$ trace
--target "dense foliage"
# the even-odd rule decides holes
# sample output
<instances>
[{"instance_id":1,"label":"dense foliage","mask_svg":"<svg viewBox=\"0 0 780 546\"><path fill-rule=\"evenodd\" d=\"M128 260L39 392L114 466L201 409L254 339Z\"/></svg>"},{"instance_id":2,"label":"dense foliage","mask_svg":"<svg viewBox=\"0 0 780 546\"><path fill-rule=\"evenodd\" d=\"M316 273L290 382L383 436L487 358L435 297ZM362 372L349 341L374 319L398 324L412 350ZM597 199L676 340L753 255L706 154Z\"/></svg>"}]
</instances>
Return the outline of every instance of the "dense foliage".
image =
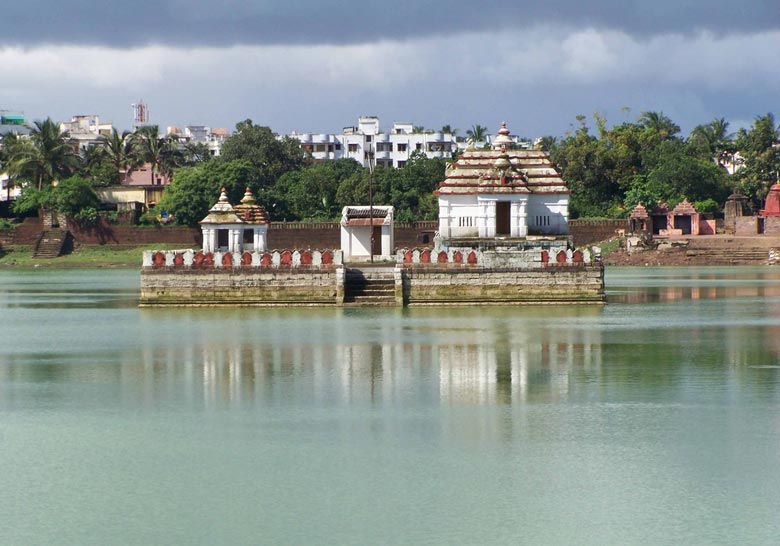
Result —
<instances>
[{"instance_id":1,"label":"dense foliage","mask_svg":"<svg viewBox=\"0 0 780 546\"><path fill-rule=\"evenodd\" d=\"M672 206L686 198L707 208L712 208L711 202L722 204L731 191L734 181L730 180L724 165L727 136L721 132L721 141L705 140L705 136L711 135L714 124L697 127L687 139L679 135L680 129L673 121L661 113L645 112L634 122L626 122L608 129L603 118L595 116L597 132L592 135L583 117L577 117L580 124L576 131L558 142L549 138L543 142L550 150L552 159L559 167L572 192L571 201L571 217L624 217L638 202L649 206L661 200ZM719 126L724 132L727 124Z\"/></svg>"}]
</instances>

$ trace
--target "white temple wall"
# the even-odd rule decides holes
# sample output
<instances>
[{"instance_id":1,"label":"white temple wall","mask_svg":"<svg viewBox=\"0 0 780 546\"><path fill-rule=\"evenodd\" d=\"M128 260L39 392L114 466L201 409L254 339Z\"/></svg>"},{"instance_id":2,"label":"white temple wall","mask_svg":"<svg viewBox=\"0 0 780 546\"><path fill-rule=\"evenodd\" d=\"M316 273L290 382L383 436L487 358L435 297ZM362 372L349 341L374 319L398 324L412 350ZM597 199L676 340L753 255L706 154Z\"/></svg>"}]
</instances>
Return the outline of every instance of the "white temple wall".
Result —
<instances>
[{"instance_id":1,"label":"white temple wall","mask_svg":"<svg viewBox=\"0 0 780 546\"><path fill-rule=\"evenodd\" d=\"M480 229L479 219L483 216L483 208L477 201L475 195L465 195L459 196L447 195L439 197L439 232L444 238L459 237L478 237ZM480 223L484 230L484 221Z\"/></svg>"},{"instance_id":2,"label":"white temple wall","mask_svg":"<svg viewBox=\"0 0 780 546\"><path fill-rule=\"evenodd\" d=\"M528 234L555 235L563 235L568 234L568 209L569 195L565 194L534 194L529 196L527 214Z\"/></svg>"},{"instance_id":3,"label":"white temple wall","mask_svg":"<svg viewBox=\"0 0 780 546\"><path fill-rule=\"evenodd\" d=\"M344 253L344 260L355 259L368 259L370 256L371 240L371 230L370 226L341 226L341 249ZM380 256L388 258L393 257L393 248L394 242L392 225L378 224L383 220L377 219L377 223L374 227L380 227L381 231L378 243L380 246Z\"/></svg>"}]
</instances>

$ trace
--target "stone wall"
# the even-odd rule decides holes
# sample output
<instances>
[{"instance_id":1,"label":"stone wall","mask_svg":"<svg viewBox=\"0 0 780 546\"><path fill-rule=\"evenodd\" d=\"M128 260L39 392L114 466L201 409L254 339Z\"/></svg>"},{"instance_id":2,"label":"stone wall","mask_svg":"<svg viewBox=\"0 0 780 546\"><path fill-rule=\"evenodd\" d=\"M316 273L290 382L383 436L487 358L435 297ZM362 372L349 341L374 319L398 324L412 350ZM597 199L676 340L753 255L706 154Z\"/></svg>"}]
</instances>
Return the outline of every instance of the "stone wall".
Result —
<instances>
[{"instance_id":1,"label":"stone wall","mask_svg":"<svg viewBox=\"0 0 780 546\"><path fill-rule=\"evenodd\" d=\"M343 301L343 270L339 265L328 268L264 268L252 269L230 268L187 269L166 268L141 270L140 306L319 306L340 305Z\"/></svg>"},{"instance_id":2,"label":"stone wall","mask_svg":"<svg viewBox=\"0 0 780 546\"><path fill-rule=\"evenodd\" d=\"M424 266L406 265L402 268L403 296L406 305L470 305L485 304L502 305L532 303L536 304L587 303L601 303L605 301L602 263L597 264L553 265L543 268L519 269L499 269L471 268L455 266Z\"/></svg>"},{"instance_id":3,"label":"stone wall","mask_svg":"<svg viewBox=\"0 0 780 546\"><path fill-rule=\"evenodd\" d=\"M776 216L768 216L764 218L764 234L774 236L780 235L780 217Z\"/></svg>"}]
</instances>

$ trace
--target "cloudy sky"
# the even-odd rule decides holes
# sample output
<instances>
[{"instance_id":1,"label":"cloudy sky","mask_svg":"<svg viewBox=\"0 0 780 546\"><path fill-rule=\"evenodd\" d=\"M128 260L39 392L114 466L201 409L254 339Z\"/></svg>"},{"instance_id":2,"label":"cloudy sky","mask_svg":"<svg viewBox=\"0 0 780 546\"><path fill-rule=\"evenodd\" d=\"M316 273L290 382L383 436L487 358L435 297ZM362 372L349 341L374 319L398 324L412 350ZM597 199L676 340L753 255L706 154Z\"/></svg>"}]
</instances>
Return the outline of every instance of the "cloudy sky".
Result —
<instances>
[{"instance_id":1,"label":"cloudy sky","mask_svg":"<svg viewBox=\"0 0 780 546\"><path fill-rule=\"evenodd\" d=\"M560 135L572 127L578 114L602 113L612 123L632 120L643 110L663 111L687 131L697 124L724 116L734 129L767 112L780 113L780 2L776 0L500 0L356 0L135 0L131 2L110 0L5 0L2 9L3 29L0 33L0 109L23 110L29 119L67 119L76 114L97 114L121 129L132 126L131 103L142 98L149 106L152 122L161 125L206 125L231 128L246 117L280 132L335 132L356 122L358 115L378 115L383 129L398 121L408 121L433 129L448 123L464 132L475 123L486 125L493 133L504 119L515 134L526 136Z\"/></svg>"}]
</instances>

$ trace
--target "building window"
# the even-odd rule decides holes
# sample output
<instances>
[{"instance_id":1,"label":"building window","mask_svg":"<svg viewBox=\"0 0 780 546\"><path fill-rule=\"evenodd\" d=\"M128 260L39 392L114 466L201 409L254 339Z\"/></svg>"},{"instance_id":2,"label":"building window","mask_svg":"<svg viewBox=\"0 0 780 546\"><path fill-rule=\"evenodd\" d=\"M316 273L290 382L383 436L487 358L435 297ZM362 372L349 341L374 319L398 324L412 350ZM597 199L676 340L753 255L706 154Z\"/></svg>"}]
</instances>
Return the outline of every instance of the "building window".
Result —
<instances>
[{"instance_id":1,"label":"building window","mask_svg":"<svg viewBox=\"0 0 780 546\"><path fill-rule=\"evenodd\" d=\"M422 150L422 143L416 143L416 150Z\"/></svg>"},{"instance_id":2,"label":"building window","mask_svg":"<svg viewBox=\"0 0 780 546\"><path fill-rule=\"evenodd\" d=\"M397 165L399 169L400 168L404 168L406 165L406 161L398 161Z\"/></svg>"},{"instance_id":3,"label":"building window","mask_svg":"<svg viewBox=\"0 0 780 546\"><path fill-rule=\"evenodd\" d=\"M348 144L348 151L351 152L357 152L358 150L358 144L355 144L352 143Z\"/></svg>"},{"instance_id":4,"label":"building window","mask_svg":"<svg viewBox=\"0 0 780 546\"><path fill-rule=\"evenodd\" d=\"M371 141L372 143L372 136L370 135L366 135L366 142L370 143Z\"/></svg>"},{"instance_id":5,"label":"building window","mask_svg":"<svg viewBox=\"0 0 780 546\"><path fill-rule=\"evenodd\" d=\"M536 215L535 220L535 225L539 227L549 227L550 225L550 217L545 215Z\"/></svg>"},{"instance_id":6,"label":"building window","mask_svg":"<svg viewBox=\"0 0 780 546\"><path fill-rule=\"evenodd\" d=\"M335 145L335 149L338 151L342 150L341 149L341 143L337 142Z\"/></svg>"},{"instance_id":7,"label":"building window","mask_svg":"<svg viewBox=\"0 0 780 546\"><path fill-rule=\"evenodd\" d=\"M398 143L397 146L397 151L400 152L406 152L407 150L407 143Z\"/></svg>"}]
</instances>

